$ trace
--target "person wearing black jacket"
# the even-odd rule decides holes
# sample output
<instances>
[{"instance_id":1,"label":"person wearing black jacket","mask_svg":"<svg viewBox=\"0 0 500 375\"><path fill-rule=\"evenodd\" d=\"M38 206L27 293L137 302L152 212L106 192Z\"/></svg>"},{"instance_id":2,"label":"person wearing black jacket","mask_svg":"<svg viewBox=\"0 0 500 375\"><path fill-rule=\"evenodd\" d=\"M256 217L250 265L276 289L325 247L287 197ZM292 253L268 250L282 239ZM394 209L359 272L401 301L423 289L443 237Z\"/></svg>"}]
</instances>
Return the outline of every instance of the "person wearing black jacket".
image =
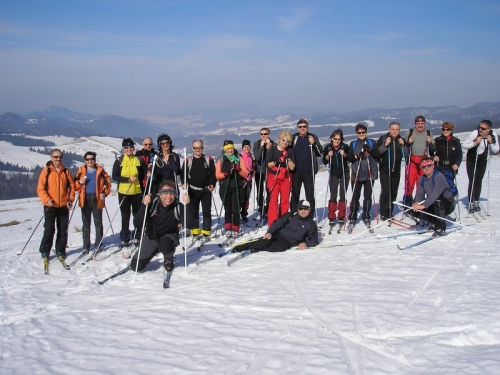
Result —
<instances>
[{"instance_id":1,"label":"person wearing black jacket","mask_svg":"<svg viewBox=\"0 0 500 375\"><path fill-rule=\"evenodd\" d=\"M337 208L338 210L339 227L344 224L346 213L346 200L345 193L348 186L349 171L348 167L347 154L349 146L344 141L342 129L337 129L330 136L331 142L324 147L322 160L325 165L329 165L330 174L329 179L330 197L328 207L328 215L330 226L335 224ZM337 205L337 195L340 197Z\"/></svg>"},{"instance_id":2,"label":"person wearing black jacket","mask_svg":"<svg viewBox=\"0 0 500 375\"><path fill-rule=\"evenodd\" d=\"M435 143L436 147L433 159L435 161L437 170L444 171L453 179L459 168L463 157L462 147L459 139L453 136L454 124L450 122L444 122L442 125L442 135L435 138Z\"/></svg>"},{"instance_id":3,"label":"person wearing black jacket","mask_svg":"<svg viewBox=\"0 0 500 375\"><path fill-rule=\"evenodd\" d=\"M255 178L258 212L258 216L254 218L258 220L267 215L269 200L269 193L266 188L265 184L267 169L266 157L268 150L276 144L270 137L271 131L265 127L260 130L260 140L253 143L253 153L257 170L256 168ZM266 202L264 205L264 189L266 189Z\"/></svg>"},{"instance_id":4,"label":"person wearing black jacket","mask_svg":"<svg viewBox=\"0 0 500 375\"><path fill-rule=\"evenodd\" d=\"M155 194L160 184L164 181L173 181L177 186L181 172L180 163L180 157L177 153L173 152L174 147L172 140L168 134L160 134L157 139L158 149L159 147L158 159L156 162L153 188L154 194ZM177 195L179 192L177 189Z\"/></svg>"},{"instance_id":5,"label":"person wearing black jacket","mask_svg":"<svg viewBox=\"0 0 500 375\"><path fill-rule=\"evenodd\" d=\"M350 207L349 224L352 228L355 224L360 204L359 203L362 187L364 191L363 210L363 220L368 226L370 222L370 212L372 205L372 187L374 182L378 177L377 159L379 159L380 154L374 140L367 138L367 128L364 124L360 123L354 127L358 138L350 143L347 158L352 164L351 184L353 192Z\"/></svg>"},{"instance_id":6,"label":"person wearing black jacket","mask_svg":"<svg viewBox=\"0 0 500 375\"><path fill-rule=\"evenodd\" d=\"M316 135L308 132L309 125L307 119L300 119L297 124L298 132L293 135L293 139L292 146L294 150L296 167L292 174L293 176L291 211L295 212L299 201L302 183L304 186L306 200L310 202L311 206L311 215L314 215L315 209L315 193L314 178L318 171L318 163L317 158L322 156L323 149Z\"/></svg>"},{"instance_id":7,"label":"person wearing black jacket","mask_svg":"<svg viewBox=\"0 0 500 375\"><path fill-rule=\"evenodd\" d=\"M174 258L175 248L180 244L179 237L179 220L176 207L178 205L176 188L175 184L170 181L166 181L160 185L157 197L151 203L151 194L146 195L139 210L134 218L134 225L141 228L146 214L146 234L143 238L141 247L131 261L131 270L141 271L151 260L155 255L161 252L164 257L164 267L167 271L171 271L174 267Z\"/></svg>"},{"instance_id":8,"label":"person wearing black jacket","mask_svg":"<svg viewBox=\"0 0 500 375\"><path fill-rule=\"evenodd\" d=\"M288 213L276 220L269 228L266 233L261 239L240 245L236 246L231 250L233 253L251 249L252 254L260 251L279 252L285 251L295 246L300 250L317 246L319 244L318 237L318 229L314 220L310 217L311 207L310 203L305 200L301 200L298 204L298 211L294 214Z\"/></svg>"},{"instance_id":9,"label":"person wearing black jacket","mask_svg":"<svg viewBox=\"0 0 500 375\"><path fill-rule=\"evenodd\" d=\"M184 180L184 169L187 168L186 172L187 180L187 191L191 202L186 206L187 222L187 226L192 236L201 236L204 241L211 233L211 225L212 219L211 215L212 201L212 194L216 185L215 166L213 158L203 154L203 150L204 146L202 140L195 140L192 142L193 156L188 157L182 168L181 179L184 190L186 183ZM201 230L199 226L199 210L201 202L203 217L203 224Z\"/></svg>"},{"instance_id":10,"label":"person wearing black jacket","mask_svg":"<svg viewBox=\"0 0 500 375\"><path fill-rule=\"evenodd\" d=\"M148 169L150 169L152 165L154 155L158 152L153 148L153 142L152 138L148 137L147 137L142 140L143 149L136 151L135 155L141 158L145 163L148 167ZM146 176L142 182L142 188L146 190L148 180Z\"/></svg>"},{"instance_id":11,"label":"person wearing black jacket","mask_svg":"<svg viewBox=\"0 0 500 375\"><path fill-rule=\"evenodd\" d=\"M396 201L400 181L401 167L402 161L408 157L408 150L405 139L400 134L400 124L396 122L392 122L389 126L389 132L379 138L376 144L380 153L379 168L381 191L379 200L380 210L380 218L385 221L393 216L393 209L394 205L392 202Z\"/></svg>"}]
</instances>

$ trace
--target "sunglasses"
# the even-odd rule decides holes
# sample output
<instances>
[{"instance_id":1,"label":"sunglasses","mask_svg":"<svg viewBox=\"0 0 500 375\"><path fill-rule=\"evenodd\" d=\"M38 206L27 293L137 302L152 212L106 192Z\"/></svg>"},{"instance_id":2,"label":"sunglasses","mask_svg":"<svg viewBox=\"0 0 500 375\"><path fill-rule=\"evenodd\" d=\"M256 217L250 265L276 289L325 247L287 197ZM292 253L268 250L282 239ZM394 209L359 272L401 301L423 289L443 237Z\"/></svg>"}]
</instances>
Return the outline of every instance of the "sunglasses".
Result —
<instances>
[{"instance_id":1,"label":"sunglasses","mask_svg":"<svg viewBox=\"0 0 500 375\"><path fill-rule=\"evenodd\" d=\"M282 142L290 143L292 142L286 139L281 139Z\"/></svg>"},{"instance_id":2,"label":"sunglasses","mask_svg":"<svg viewBox=\"0 0 500 375\"><path fill-rule=\"evenodd\" d=\"M64 158L61 156L51 156L52 158L57 159L59 159L57 160Z\"/></svg>"},{"instance_id":3,"label":"sunglasses","mask_svg":"<svg viewBox=\"0 0 500 375\"><path fill-rule=\"evenodd\" d=\"M357 134L366 134L366 131L358 131Z\"/></svg>"},{"instance_id":4,"label":"sunglasses","mask_svg":"<svg viewBox=\"0 0 500 375\"><path fill-rule=\"evenodd\" d=\"M484 131L489 129L487 128L479 127L479 129Z\"/></svg>"},{"instance_id":5,"label":"sunglasses","mask_svg":"<svg viewBox=\"0 0 500 375\"><path fill-rule=\"evenodd\" d=\"M133 149L136 147L134 146L124 146L124 149Z\"/></svg>"},{"instance_id":6,"label":"sunglasses","mask_svg":"<svg viewBox=\"0 0 500 375\"><path fill-rule=\"evenodd\" d=\"M152 146L152 143L146 143L148 144L144 144L142 145L146 147L147 146Z\"/></svg>"},{"instance_id":7,"label":"sunglasses","mask_svg":"<svg viewBox=\"0 0 500 375\"><path fill-rule=\"evenodd\" d=\"M306 125L299 125L298 128L301 129L308 128L308 126Z\"/></svg>"},{"instance_id":8,"label":"sunglasses","mask_svg":"<svg viewBox=\"0 0 500 375\"><path fill-rule=\"evenodd\" d=\"M95 161L95 158L86 158L85 161Z\"/></svg>"},{"instance_id":9,"label":"sunglasses","mask_svg":"<svg viewBox=\"0 0 500 375\"><path fill-rule=\"evenodd\" d=\"M265 136L269 135L269 133L260 133L261 136Z\"/></svg>"},{"instance_id":10,"label":"sunglasses","mask_svg":"<svg viewBox=\"0 0 500 375\"><path fill-rule=\"evenodd\" d=\"M171 144L167 141L163 141L159 144L162 145Z\"/></svg>"},{"instance_id":11,"label":"sunglasses","mask_svg":"<svg viewBox=\"0 0 500 375\"><path fill-rule=\"evenodd\" d=\"M422 164L421 169L427 169L434 166L435 165L431 164L429 165L423 165Z\"/></svg>"},{"instance_id":12,"label":"sunglasses","mask_svg":"<svg viewBox=\"0 0 500 375\"><path fill-rule=\"evenodd\" d=\"M445 132L450 131L451 133L451 129L447 128L442 128L442 131Z\"/></svg>"},{"instance_id":13,"label":"sunglasses","mask_svg":"<svg viewBox=\"0 0 500 375\"><path fill-rule=\"evenodd\" d=\"M341 141L341 138L332 138L333 141Z\"/></svg>"},{"instance_id":14,"label":"sunglasses","mask_svg":"<svg viewBox=\"0 0 500 375\"><path fill-rule=\"evenodd\" d=\"M192 149L196 151L203 150L203 147L192 147Z\"/></svg>"},{"instance_id":15,"label":"sunglasses","mask_svg":"<svg viewBox=\"0 0 500 375\"><path fill-rule=\"evenodd\" d=\"M309 210L309 207L299 207L298 210L301 211L305 210Z\"/></svg>"}]
</instances>

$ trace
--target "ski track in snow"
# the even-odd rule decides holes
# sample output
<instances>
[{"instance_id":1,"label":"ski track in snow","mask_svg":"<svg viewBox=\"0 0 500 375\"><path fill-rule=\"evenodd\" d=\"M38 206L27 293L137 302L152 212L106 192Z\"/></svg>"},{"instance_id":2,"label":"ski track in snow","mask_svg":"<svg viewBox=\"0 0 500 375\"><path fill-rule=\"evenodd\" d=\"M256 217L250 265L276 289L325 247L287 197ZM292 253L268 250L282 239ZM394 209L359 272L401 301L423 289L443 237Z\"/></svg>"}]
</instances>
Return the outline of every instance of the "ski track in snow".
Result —
<instances>
[{"instance_id":1,"label":"ski track in snow","mask_svg":"<svg viewBox=\"0 0 500 375\"><path fill-rule=\"evenodd\" d=\"M78 263L67 272L54 257L50 262L50 275L44 275L38 248L43 230L42 222L21 256L17 256L40 218L43 210L37 198L0 202L0 224L16 220L21 224L0 228L2 263L0 278L1 374L83 374L88 373L111 374L356 374L496 374L500 372L500 316L499 307L500 259L496 235L490 236L462 230L406 251L398 250L396 244L406 245L424 238L427 234L406 236L392 240L378 239L368 232L339 247L366 228L359 222L352 235L342 232L323 236L319 249L253 254L228 267L225 258L217 258L200 267L195 265L196 260L222 252L216 241L207 243L200 254L195 248L188 251L188 267L184 268L184 253L178 248L170 289L162 290L162 256L157 256L137 277L130 271L101 286L96 283L130 264L118 253L100 262ZM492 189L489 206L491 216L480 224L462 214L462 223L487 232L495 232L500 222L499 194ZM81 252L81 221L80 210L76 209L69 229L68 264ZM318 215L322 218L327 174L319 173L316 178ZM490 186L498 185L500 161L494 156L491 160ZM382 235L405 230L399 227L381 225L374 232ZM118 210L118 197L112 196L106 200L110 217ZM460 191L466 191L467 179L464 164L457 179ZM116 234L120 224L119 213L112 224ZM106 242L111 245L119 238L108 233ZM375 196L378 200L380 188L378 180L375 185ZM461 198L461 211L465 212L466 198ZM109 222L104 214L104 225L106 230ZM221 201L215 193L218 210ZM218 223L214 212L214 229ZM398 197L402 197L402 181ZM483 194L488 192L484 181Z\"/></svg>"}]
</instances>

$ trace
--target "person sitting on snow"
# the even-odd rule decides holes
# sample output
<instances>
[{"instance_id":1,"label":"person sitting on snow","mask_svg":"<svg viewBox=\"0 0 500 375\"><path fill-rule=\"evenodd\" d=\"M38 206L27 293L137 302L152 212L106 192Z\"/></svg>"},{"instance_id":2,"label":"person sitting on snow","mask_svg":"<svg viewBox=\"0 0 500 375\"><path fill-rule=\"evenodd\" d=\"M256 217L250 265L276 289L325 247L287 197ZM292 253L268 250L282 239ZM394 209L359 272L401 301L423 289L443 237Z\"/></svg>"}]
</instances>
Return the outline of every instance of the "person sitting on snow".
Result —
<instances>
[{"instance_id":1,"label":"person sitting on snow","mask_svg":"<svg viewBox=\"0 0 500 375\"><path fill-rule=\"evenodd\" d=\"M250 249L252 253L261 251L280 252L285 251L297 245L299 250L303 250L309 247L313 247L319 245L318 236L318 229L314 220L310 218L311 204L306 200L300 200L296 214L288 213L274 221L264 236L258 240L236 246L230 252L240 252Z\"/></svg>"}]
</instances>

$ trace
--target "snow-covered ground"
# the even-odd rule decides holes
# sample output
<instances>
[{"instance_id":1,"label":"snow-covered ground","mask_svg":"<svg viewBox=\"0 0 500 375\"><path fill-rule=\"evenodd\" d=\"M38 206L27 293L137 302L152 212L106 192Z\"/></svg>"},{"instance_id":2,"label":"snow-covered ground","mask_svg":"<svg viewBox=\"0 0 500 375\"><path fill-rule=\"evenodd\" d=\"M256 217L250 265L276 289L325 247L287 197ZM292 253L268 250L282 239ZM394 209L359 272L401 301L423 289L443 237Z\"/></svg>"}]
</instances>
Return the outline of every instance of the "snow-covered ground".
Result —
<instances>
[{"instance_id":1,"label":"snow-covered ground","mask_svg":"<svg viewBox=\"0 0 500 375\"><path fill-rule=\"evenodd\" d=\"M38 248L43 230L41 223L22 255L18 255L41 218L42 208L37 198L0 202L0 225L16 221L20 224L0 227L2 263L0 277L1 374L380 374L500 374L500 256L495 232L500 222L499 194L494 187L500 184L500 158L491 157L489 205L490 216L480 224L466 214L462 197L460 206L462 222L473 226L403 252L396 246L413 243L428 234L401 237L395 240L378 239L359 224L351 236L346 233L325 235L316 249L254 254L228 267L225 258L214 260L200 267L195 264L197 260L222 251L215 243L208 243L200 255L195 249L189 250L185 268L183 251L178 248L170 290L162 288L162 256L157 256L137 278L129 272L101 286L96 283L128 265L119 253L101 262L78 264L67 272L55 259L50 262L50 275L44 275ZM69 227L68 262L74 261L81 250L81 215L77 207ZM323 215L327 174L321 171L316 180L319 217ZM118 197L114 195L107 199L108 212L112 218L118 209ZM466 191L467 177L463 165L457 180L461 195ZM405 229L383 225L375 229L375 235L400 232ZM112 228L116 234L120 228L120 214L114 219ZM109 229L106 239L108 243L118 240ZM380 191L378 181L375 186L376 201ZM483 195L489 195L485 177ZM217 209L221 203L216 193ZM105 230L109 225L105 214Z\"/></svg>"}]
</instances>

